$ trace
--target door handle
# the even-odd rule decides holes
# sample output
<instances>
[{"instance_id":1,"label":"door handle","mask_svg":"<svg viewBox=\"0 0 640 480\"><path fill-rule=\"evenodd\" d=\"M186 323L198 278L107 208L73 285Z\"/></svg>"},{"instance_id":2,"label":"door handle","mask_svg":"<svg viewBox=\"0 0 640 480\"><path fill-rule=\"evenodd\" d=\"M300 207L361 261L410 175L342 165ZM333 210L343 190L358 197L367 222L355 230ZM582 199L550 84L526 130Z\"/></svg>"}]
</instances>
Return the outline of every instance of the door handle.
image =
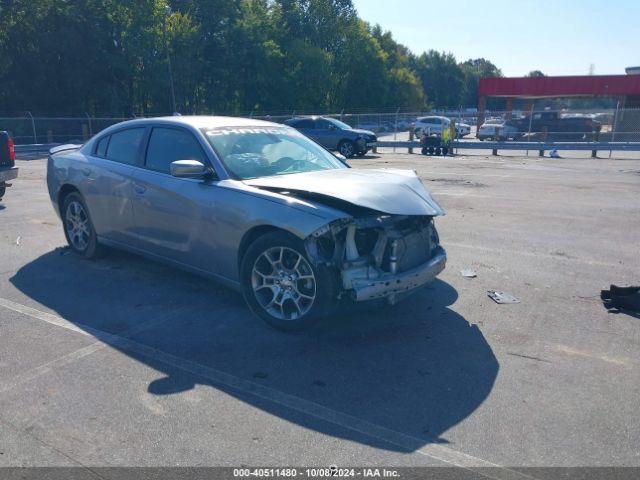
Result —
<instances>
[{"instance_id":1,"label":"door handle","mask_svg":"<svg viewBox=\"0 0 640 480\"><path fill-rule=\"evenodd\" d=\"M139 194L143 194L146 192L147 188L143 185L136 183L134 183L134 189L135 193Z\"/></svg>"}]
</instances>

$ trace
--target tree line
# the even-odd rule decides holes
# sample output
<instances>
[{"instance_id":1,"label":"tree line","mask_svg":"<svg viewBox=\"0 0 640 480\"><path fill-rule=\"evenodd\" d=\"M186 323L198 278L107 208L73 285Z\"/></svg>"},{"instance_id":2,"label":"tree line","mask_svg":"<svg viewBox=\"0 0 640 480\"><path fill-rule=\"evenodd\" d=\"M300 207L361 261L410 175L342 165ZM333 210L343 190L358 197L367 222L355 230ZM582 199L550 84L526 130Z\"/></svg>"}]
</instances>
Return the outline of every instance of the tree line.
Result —
<instances>
[{"instance_id":1,"label":"tree line","mask_svg":"<svg viewBox=\"0 0 640 480\"><path fill-rule=\"evenodd\" d=\"M395 40L390 32L362 21L350 0L0 0L0 113L31 111L41 114L72 115L86 112L92 115L151 115L172 112L169 63L172 69L177 110L182 113L315 112L413 110L477 105L478 78L501 75L501 71L487 59L475 59L459 62L452 54L430 50L417 55Z\"/></svg>"}]
</instances>

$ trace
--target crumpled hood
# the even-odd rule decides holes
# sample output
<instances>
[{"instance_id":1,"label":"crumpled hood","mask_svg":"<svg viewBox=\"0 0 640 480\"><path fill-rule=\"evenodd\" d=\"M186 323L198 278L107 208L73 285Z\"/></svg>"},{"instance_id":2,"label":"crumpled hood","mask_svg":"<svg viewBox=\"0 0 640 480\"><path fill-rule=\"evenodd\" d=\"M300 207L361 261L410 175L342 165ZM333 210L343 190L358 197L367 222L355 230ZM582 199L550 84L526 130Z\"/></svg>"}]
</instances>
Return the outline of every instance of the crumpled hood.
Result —
<instances>
[{"instance_id":1,"label":"crumpled hood","mask_svg":"<svg viewBox=\"0 0 640 480\"><path fill-rule=\"evenodd\" d=\"M251 186L286 190L294 197L296 192L316 194L336 198L355 205L394 215L424 215L433 216L444 215L443 209L430 195L414 171L394 169L334 169L245 180L244 183Z\"/></svg>"}]
</instances>

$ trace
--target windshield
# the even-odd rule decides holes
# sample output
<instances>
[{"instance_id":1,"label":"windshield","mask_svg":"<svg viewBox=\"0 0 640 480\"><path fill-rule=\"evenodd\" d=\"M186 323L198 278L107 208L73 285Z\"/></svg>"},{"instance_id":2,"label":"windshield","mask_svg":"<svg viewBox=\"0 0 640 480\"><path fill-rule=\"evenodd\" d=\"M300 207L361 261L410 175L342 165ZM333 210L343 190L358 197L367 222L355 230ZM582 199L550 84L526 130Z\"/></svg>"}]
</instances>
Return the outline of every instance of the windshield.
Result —
<instances>
[{"instance_id":1,"label":"windshield","mask_svg":"<svg viewBox=\"0 0 640 480\"><path fill-rule=\"evenodd\" d=\"M249 179L267 176L281 175L342 168L348 168L329 152L313 142L293 128L285 127L223 127L202 130L218 156L228 169L239 179Z\"/></svg>"},{"instance_id":2,"label":"windshield","mask_svg":"<svg viewBox=\"0 0 640 480\"><path fill-rule=\"evenodd\" d=\"M336 119L330 118L325 119L337 126L341 129L345 129L350 130L353 128L347 124Z\"/></svg>"}]
</instances>

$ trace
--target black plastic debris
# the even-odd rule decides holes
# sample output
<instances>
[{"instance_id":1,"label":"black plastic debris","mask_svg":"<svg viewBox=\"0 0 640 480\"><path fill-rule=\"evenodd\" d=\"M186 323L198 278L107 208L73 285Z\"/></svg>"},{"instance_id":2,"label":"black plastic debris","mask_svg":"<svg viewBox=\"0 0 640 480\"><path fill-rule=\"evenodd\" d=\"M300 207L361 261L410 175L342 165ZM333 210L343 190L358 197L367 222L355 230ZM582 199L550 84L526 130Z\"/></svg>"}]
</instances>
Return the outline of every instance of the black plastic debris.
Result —
<instances>
[{"instance_id":1,"label":"black plastic debris","mask_svg":"<svg viewBox=\"0 0 640 480\"><path fill-rule=\"evenodd\" d=\"M601 298L606 309L630 310L638 312L640 311L640 286L621 287L611 284L609 290L601 290Z\"/></svg>"},{"instance_id":2,"label":"black plastic debris","mask_svg":"<svg viewBox=\"0 0 640 480\"><path fill-rule=\"evenodd\" d=\"M501 291L487 291L487 295L498 304L509 304L520 303L520 300L516 297L509 293Z\"/></svg>"}]
</instances>

